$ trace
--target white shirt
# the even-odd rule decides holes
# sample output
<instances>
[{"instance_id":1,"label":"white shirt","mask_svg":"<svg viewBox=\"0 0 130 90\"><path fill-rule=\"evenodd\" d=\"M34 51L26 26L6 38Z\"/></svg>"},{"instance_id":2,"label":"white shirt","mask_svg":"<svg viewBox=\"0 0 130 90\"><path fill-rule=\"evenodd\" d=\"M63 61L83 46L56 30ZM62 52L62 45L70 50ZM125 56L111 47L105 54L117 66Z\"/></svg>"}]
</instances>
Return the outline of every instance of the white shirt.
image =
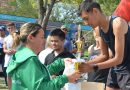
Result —
<instances>
[{"instance_id":1,"label":"white shirt","mask_svg":"<svg viewBox=\"0 0 130 90\"><path fill-rule=\"evenodd\" d=\"M13 43L13 39L11 35L7 35L9 36L5 37L4 42L6 45L7 49L11 49ZM5 58L4 67L7 67L11 58L12 55L5 54Z\"/></svg>"},{"instance_id":2,"label":"white shirt","mask_svg":"<svg viewBox=\"0 0 130 90\"><path fill-rule=\"evenodd\" d=\"M46 49L40 52L38 56L39 59L42 64L46 63L45 62L45 59L47 55L51 53L51 52L54 50L50 48L46 48Z\"/></svg>"}]
</instances>

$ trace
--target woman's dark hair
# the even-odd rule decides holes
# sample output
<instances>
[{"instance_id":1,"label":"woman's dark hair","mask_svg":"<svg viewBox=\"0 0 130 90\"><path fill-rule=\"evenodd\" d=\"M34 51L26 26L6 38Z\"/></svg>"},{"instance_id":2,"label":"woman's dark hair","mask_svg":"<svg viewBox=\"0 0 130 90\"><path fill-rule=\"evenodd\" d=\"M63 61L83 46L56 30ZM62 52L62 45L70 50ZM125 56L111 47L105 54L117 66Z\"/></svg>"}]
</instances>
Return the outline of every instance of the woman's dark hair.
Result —
<instances>
[{"instance_id":1,"label":"woman's dark hair","mask_svg":"<svg viewBox=\"0 0 130 90\"><path fill-rule=\"evenodd\" d=\"M101 13L102 11L100 6L97 2L93 2L92 0L85 0L87 1L83 1L80 5L79 7L79 11L78 15L80 16L82 11L90 12L93 11L93 8L97 8Z\"/></svg>"}]
</instances>

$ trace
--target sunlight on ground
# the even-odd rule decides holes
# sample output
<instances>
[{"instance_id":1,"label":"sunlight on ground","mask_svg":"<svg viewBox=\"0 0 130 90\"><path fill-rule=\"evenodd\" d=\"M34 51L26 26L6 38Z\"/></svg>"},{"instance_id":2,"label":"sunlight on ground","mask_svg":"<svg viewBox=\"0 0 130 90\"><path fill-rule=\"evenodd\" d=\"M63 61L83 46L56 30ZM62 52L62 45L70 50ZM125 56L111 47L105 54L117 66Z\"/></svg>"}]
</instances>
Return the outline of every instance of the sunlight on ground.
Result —
<instances>
[{"instance_id":1,"label":"sunlight on ground","mask_svg":"<svg viewBox=\"0 0 130 90\"><path fill-rule=\"evenodd\" d=\"M2 77L0 77L0 90L8 90L7 86L5 84L4 78Z\"/></svg>"}]
</instances>

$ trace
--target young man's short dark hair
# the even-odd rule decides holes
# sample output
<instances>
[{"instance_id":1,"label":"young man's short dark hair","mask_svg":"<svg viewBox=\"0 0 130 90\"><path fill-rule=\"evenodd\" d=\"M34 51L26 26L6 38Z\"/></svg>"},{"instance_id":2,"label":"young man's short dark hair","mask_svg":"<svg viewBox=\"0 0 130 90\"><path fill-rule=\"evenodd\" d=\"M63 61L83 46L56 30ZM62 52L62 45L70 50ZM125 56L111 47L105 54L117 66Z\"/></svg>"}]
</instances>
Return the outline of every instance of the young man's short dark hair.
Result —
<instances>
[{"instance_id":1,"label":"young man's short dark hair","mask_svg":"<svg viewBox=\"0 0 130 90\"><path fill-rule=\"evenodd\" d=\"M6 30L4 26L0 26L0 31L5 31Z\"/></svg>"},{"instance_id":2,"label":"young man's short dark hair","mask_svg":"<svg viewBox=\"0 0 130 90\"><path fill-rule=\"evenodd\" d=\"M65 40L65 34L61 29L57 28L58 29L55 29L50 32L50 36L58 36L61 40Z\"/></svg>"},{"instance_id":3,"label":"young man's short dark hair","mask_svg":"<svg viewBox=\"0 0 130 90\"><path fill-rule=\"evenodd\" d=\"M80 17L82 11L90 12L94 9L92 8L97 8L101 13L102 11L100 5L96 2L92 2L91 0L89 1L85 0L87 1L84 1L80 4L79 9L79 13L78 13Z\"/></svg>"},{"instance_id":4,"label":"young man's short dark hair","mask_svg":"<svg viewBox=\"0 0 130 90\"><path fill-rule=\"evenodd\" d=\"M10 22L7 24L7 28L9 26L14 26L16 25L12 22Z\"/></svg>"}]
</instances>

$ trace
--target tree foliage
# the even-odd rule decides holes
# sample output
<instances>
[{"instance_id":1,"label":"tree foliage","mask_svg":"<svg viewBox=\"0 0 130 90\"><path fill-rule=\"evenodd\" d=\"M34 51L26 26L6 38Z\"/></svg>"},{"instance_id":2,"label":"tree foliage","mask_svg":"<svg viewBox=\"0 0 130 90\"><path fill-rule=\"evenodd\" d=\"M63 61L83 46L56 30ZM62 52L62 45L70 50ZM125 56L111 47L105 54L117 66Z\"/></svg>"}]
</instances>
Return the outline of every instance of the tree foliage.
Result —
<instances>
[{"instance_id":1,"label":"tree foliage","mask_svg":"<svg viewBox=\"0 0 130 90\"><path fill-rule=\"evenodd\" d=\"M121 0L97 0L95 1L99 2L103 11L106 15L110 15L113 14L113 13L120 1Z\"/></svg>"},{"instance_id":2,"label":"tree foliage","mask_svg":"<svg viewBox=\"0 0 130 90\"><path fill-rule=\"evenodd\" d=\"M66 3L69 4L75 5L79 5L83 0L62 0L62 2L66 4Z\"/></svg>"},{"instance_id":3,"label":"tree foliage","mask_svg":"<svg viewBox=\"0 0 130 90\"><path fill-rule=\"evenodd\" d=\"M38 18L39 19L39 23L44 27L46 27L47 23L50 17L50 20L55 21L67 22L72 23L76 23L78 18L77 17L77 12L79 4L84 0L61 0L63 1L59 0L14 0L10 0L8 3L8 5L16 7L15 10L11 10L6 8L6 9L1 7L0 9L0 13L2 13L14 15L30 17ZM121 0L94 0L100 3L102 9L105 14L110 15L111 15L117 6L120 1ZM59 2L62 2L62 4L57 3ZM53 7L54 5L54 9ZM51 14L51 18L50 16Z\"/></svg>"},{"instance_id":4,"label":"tree foliage","mask_svg":"<svg viewBox=\"0 0 130 90\"><path fill-rule=\"evenodd\" d=\"M75 22L79 21L79 19L77 15L78 9L76 5L67 4L59 3L57 5L56 3L52 11L50 18L51 21L60 21L66 23L77 23Z\"/></svg>"},{"instance_id":5,"label":"tree foliage","mask_svg":"<svg viewBox=\"0 0 130 90\"><path fill-rule=\"evenodd\" d=\"M36 1L34 0L15 0L12 2L13 1L9 1L5 4L7 4L7 6L13 6L14 8L14 10L12 10L9 8L1 7L0 10L1 13L14 15L21 16L29 17L33 17L37 18L37 8L33 6L37 5L36 4Z\"/></svg>"},{"instance_id":6,"label":"tree foliage","mask_svg":"<svg viewBox=\"0 0 130 90\"><path fill-rule=\"evenodd\" d=\"M60 4L56 4L53 9L52 12L50 19L50 20L55 21L59 21L67 23L77 23L81 22L77 20L80 20L77 15L79 4L83 1L81 0L62 0L63 4L62 5ZM114 11L118 4L120 0L115 0L117 1L111 0L92 0L97 2L100 3L102 10L106 15L111 15Z\"/></svg>"}]
</instances>

